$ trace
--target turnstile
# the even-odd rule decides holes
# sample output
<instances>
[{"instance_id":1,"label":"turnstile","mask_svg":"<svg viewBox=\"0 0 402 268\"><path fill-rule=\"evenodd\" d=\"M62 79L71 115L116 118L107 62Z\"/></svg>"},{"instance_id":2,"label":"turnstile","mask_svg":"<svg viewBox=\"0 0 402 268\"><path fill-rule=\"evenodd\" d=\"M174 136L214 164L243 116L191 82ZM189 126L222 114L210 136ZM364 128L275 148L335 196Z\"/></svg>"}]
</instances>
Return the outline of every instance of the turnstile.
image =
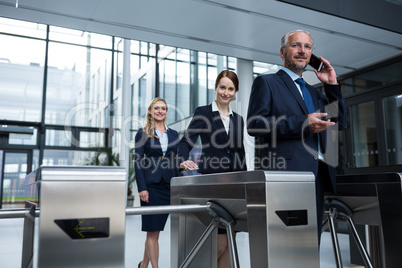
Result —
<instances>
[{"instance_id":1,"label":"turnstile","mask_svg":"<svg viewBox=\"0 0 402 268\"><path fill-rule=\"evenodd\" d=\"M318 235L317 228L315 186L315 178L313 174L308 172L253 171L238 172L179 177L173 178L171 182L171 205L192 204L203 204L209 201L215 202L225 208L235 219L234 230L249 232L250 267L267 267L271 268L294 267L319 267ZM207 212L198 212L196 213L181 213L171 214L171 267L178 267L183 261L211 220ZM196 256L190 267L209 267L213 268L217 266L217 233L216 230Z\"/></svg>"},{"instance_id":2,"label":"turnstile","mask_svg":"<svg viewBox=\"0 0 402 268\"><path fill-rule=\"evenodd\" d=\"M389 268L400 268L402 261L402 256L401 252L402 246L402 173L391 173L384 173L362 174L337 176L337 195L332 194L325 197L328 199L340 201L347 205L353 212L353 220L356 224L367 225L368 229L367 237L369 242L368 249L374 267Z\"/></svg>"},{"instance_id":3,"label":"turnstile","mask_svg":"<svg viewBox=\"0 0 402 268\"><path fill-rule=\"evenodd\" d=\"M124 168L116 167L43 166L27 176L26 193L31 197L29 201L36 203L40 210L37 255L37 267L43 268L48 267L109 267L124 268L125 242L126 173Z\"/></svg>"}]
</instances>

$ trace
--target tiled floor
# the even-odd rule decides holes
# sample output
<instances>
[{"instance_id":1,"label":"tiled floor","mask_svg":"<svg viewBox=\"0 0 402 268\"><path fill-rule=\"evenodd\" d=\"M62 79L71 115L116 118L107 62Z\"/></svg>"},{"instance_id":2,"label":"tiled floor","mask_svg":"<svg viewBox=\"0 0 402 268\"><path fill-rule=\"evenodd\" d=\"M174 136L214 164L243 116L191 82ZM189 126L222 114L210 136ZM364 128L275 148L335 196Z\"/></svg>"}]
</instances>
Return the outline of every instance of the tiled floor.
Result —
<instances>
[{"instance_id":1,"label":"tiled floor","mask_svg":"<svg viewBox=\"0 0 402 268\"><path fill-rule=\"evenodd\" d=\"M0 219L0 268L17 268L21 267L23 219ZM145 233L140 231L141 225L140 216L126 216L126 238L125 259L126 267L137 267L138 263L142 258ZM320 268L329 268L336 267L329 233L324 233L322 237L322 243L320 253ZM165 231L160 234L160 267L165 268L170 268L170 222L168 222ZM243 245L248 245L248 237L246 233L237 233L237 245L239 257L240 267L248 267L248 250ZM350 264L349 249L349 242L348 235L342 234L338 234L343 262L345 268L358 267L360 266Z\"/></svg>"}]
</instances>

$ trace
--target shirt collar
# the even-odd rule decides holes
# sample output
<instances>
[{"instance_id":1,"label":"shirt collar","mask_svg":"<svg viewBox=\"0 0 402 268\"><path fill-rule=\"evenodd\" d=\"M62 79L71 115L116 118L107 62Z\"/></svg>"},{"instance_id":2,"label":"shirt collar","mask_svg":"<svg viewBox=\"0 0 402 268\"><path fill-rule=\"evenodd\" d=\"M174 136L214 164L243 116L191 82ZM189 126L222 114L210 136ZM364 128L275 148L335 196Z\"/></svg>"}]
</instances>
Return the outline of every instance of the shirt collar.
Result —
<instances>
[{"instance_id":1,"label":"shirt collar","mask_svg":"<svg viewBox=\"0 0 402 268\"><path fill-rule=\"evenodd\" d=\"M291 78L293 81L294 81L299 78L300 78L298 75L289 69L285 67L282 67L282 70L286 72ZM304 80L303 76L302 77Z\"/></svg>"},{"instance_id":2,"label":"shirt collar","mask_svg":"<svg viewBox=\"0 0 402 268\"><path fill-rule=\"evenodd\" d=\"M166 130L164 131L167 132L169 128L167 127L169 126L165 125ZM155 127L155 131L159 133L160 135L160 131L156 128Z\"/></svg>"},{"instance_id":3,"label":"shirt collar","mask_svg":"<svg viewBox=\"0 0 402 268\"><path fill-rule=\"evenodd\" d=\"M219 112L218 105L217 107L216 101L213 101L212 104L212 111L214 112L218 111L216 112ZM229 111L228 115L232 115L233 113L233 112L230 106L229 107Z\"/></svg>"}]
</instances>

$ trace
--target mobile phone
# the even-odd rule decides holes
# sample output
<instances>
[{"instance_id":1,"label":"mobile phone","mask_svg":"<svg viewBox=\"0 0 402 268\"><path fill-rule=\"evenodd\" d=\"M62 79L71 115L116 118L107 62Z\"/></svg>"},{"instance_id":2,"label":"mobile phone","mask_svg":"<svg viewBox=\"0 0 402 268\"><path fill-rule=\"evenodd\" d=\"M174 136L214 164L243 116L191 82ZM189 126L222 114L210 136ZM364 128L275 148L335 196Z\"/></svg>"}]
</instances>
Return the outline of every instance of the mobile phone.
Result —
<instances>
[{"instance_id":1,"label":"mobile phone","mask_svg":"<svg viewBox=\"0 0 402 268\"><path fill-rule=\"evenodd\" d=\"M313 54L311 54L311 56L309 64L311 66L319 72L320 72L323 66L323 61L320 60L320 58Z\"/></svg>"}]
</instances>

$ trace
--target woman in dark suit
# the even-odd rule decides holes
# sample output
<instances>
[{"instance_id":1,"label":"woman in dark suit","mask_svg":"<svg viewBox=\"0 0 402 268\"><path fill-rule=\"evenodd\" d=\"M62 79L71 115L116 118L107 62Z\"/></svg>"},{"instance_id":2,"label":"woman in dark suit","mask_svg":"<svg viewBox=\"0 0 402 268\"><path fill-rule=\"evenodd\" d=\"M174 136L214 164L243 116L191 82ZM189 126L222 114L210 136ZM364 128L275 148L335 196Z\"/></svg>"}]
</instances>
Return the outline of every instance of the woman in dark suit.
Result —
<instances>
[{"instance_id":1,"label":"woman in dark suit","mask_svg":"<svg viewBox=\"0 0 402 268\"><path fill-rule=\"evenodd\" d=\"M186 170L197 169L199 173L206 174L226 172L241 171L246 170L245 157L245 152L243 143L244 123L243 118L238 114L232 111L229 105L239 88L239 84L237 75L233 71L225 70L220 73L216 79L215 86L216 95L215 100L211 105L202 106L197 108L185 134L178 145L178 156L184 160L179 167ZM230 258L226 232L224 229L218 229L218 267L230 267ZM202 152L198 165L189 159L189 153L196 143L199 136L202 144Z\"/></svg>"},{"instance_id":2,"label":"woman in dark suit","mask_svg":"<svg viewBox=\"0 0 402 268\"><path fill-rule=\"evenodd\" d=\"M148 107L148 112L145 126L137 131L135 138L135 159L134 157L136 179L139 195L141 202L141 206L170 205L170 181L172 177L179 176L179 172L176 166L176 161L177 145L179 137L177 131L169 128L165 125L168 108L166 102L161 98L155 98ZM153 268L158 267L159 249L158 238L159 240L159 232L163 230L167 220L168 214L160 214L156 215L142 215L142 231L147 232L144 255L143 260L139 263L138 267L147 267L150 261Z\"/></svg>"}]
</instances>

